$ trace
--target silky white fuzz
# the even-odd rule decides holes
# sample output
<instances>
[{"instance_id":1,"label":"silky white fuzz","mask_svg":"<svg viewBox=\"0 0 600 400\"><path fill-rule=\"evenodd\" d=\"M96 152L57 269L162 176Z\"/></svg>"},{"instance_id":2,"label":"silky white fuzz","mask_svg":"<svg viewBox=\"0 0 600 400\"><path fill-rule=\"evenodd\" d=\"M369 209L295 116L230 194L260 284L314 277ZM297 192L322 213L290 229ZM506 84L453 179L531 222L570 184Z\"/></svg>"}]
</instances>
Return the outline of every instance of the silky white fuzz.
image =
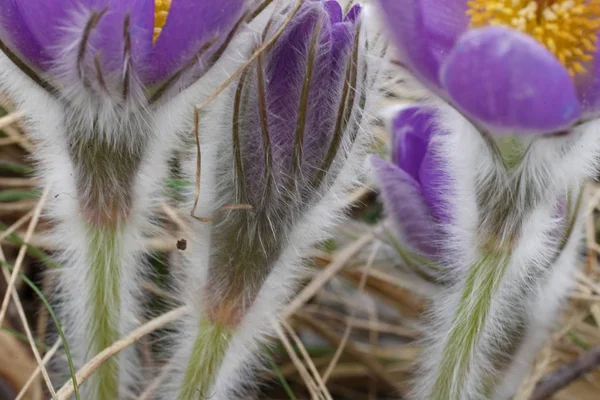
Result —
<instances>
[{"instance_id":1,"label":"silky white fuzz","mask_svg":"<svg viewBox=\"0 0 600 400\"><path fill-rule=\"evenodd\" d=\"M568 135L537 138L529 142L524 157L516 168L507 170L491 138L486 138L460 114L442 103L438 103L437 127L441 134L434 139L439 145L441 162L446 166L450 179L448 193L444 192L452 221L443 226L445 233L440 244L443 250L440 263L447 286L433 299L420 370L412 396L417 399L468 399L483 398L506 399L516 392L518 382L552 323L572 283L573 270L576 266L581 235L581 223L572 218L579 212L577 199L584 180L597 170L600 152L600 142L593 134L598 122L594 121L575 128Z\"/></svg>"},{"instance_id":2,"label":"silky white fuzz","mask_svg":"<svg viewBox=\"0 0 600 400\"><path fill-rule=\"evenodd\" d=\"M363 76L364 68L369 68L367 82L356 88L358 96L365 95L366 102L362 108L356 107L351 120L359 124L356 141L344 140L341 148L325 178L322 193L302 194L308 198L304 205L295 198L289 200L290 213L297 208L302 210L299 216L290 220L271 220L272 225L282 224L289 225L277 239L280 250L252 303L239 321L230 327L231 337L220 342L219 346L226 343L226 351L213 377L210 392L205 394L214 400L244 398L256 384L252 379L261 368L268 339L273 334L272 321L294 293L299 277L304 276L304 257L313 245L326 239L334 226L343 216L348 204L350 190L357 187L364 172L366 148L371 138L366 126L371 122L370 111L376 101L377 73L376 54L367 54L361 39L358 76ZM220 227L211 221L203 222L191 219L193 237L188 242L189 246L185 253L184 268L178 278L181 288L180 299L193 310L179 325L175 352L168 365L169 375L161 391L161 398L168 399L178 398L190 360L202 321L206 321L207 293L220 288L207 285L212 253L219 243L214 243L214 231ZM200 120L200 138L202 161L200 196L195 215L199 217L210 217L227 205L227 200L237 190L231 129L232 102L236 89L234 84L202 112ZM189 181L194 182L196 169L195 149L191 147L192 157L183 165ZM246 209L232 209L222 212L231 219L238 213L252 213ZM199 359L206 363L214 349L206 348ZM259 105L248 104L249 110ZM190 209L193 196L190 189ZM363 30L361 37L367 36ZM260 36L261 29L256 30Z\"/></svg>"},{"instance_id":3,"label":"silky white fuzz","mask_svg":"<svg viewBox=\"0 0 600 400\"><path fill-rule=\"evenodd\" d=\"M145 314L140 308L143 297L139 287L146 272L143 245L156 229L150 218L152 211L163 197L163 186L168 173L168 161L182 134L189 138L193 131L194 107L206 94L205 83L201 80L173 98L164 100L160 105L142 108L113 107L110 97L96 98L90 94L82 93L75 106L70 106L48 94L27 78L5 55L0 54L0 90L14 100L17 110L26 113L25 126L36 147L34 156L39 165L37 171L44 186L51 185L51 193L44 212L54 223L52 239L58 251L57 260L62 267L54 272L56 288L52 299L58 309L71 352L77 369L96 354L89 349L94 340L97 317L88 303L95 287L90 278L94 276L90 268L90 254L97 254L99 243L109 239L103 237L92 240L90 236L89 216L81 212L85 200L96 187L95 181L80 170L73 158L79 155L70 146L71 142L88 141L91 145L106 143L108 150L125 142L125 150L139 155L139 160L133 163L129 181L124 194L131 201L125 208L127 217L118 224L120 232L113 249L109 250L111 261L95 260L100 263L117 265L118 296L108 293L98 293L104 300L104 313L115 313L109 317L117 327L119 336L123 336L144 322ZM119 369L119 398L130 398L138 392L142 383L139 353L133 346L115 358ZM102 385L94 374L80 389L82 399L98 399L97 389ZM104 129L99 137L88 135L94 132L87 124L95 117ZM69 376L63 368L57 375L57 385L61 385ZM65 63L69 52L70 47L65 49ZM141 126L143 130L131 131Z\"/></svg>"}]
</instances>

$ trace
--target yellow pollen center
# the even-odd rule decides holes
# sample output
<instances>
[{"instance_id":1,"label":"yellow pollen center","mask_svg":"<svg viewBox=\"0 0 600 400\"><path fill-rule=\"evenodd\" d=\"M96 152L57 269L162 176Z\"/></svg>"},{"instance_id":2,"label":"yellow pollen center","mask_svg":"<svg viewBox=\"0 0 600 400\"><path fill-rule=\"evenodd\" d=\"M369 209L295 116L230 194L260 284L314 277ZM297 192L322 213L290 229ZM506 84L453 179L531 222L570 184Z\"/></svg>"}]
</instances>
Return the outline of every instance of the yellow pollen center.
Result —
<instances>
[{"instance_id":1,"label":"yellow pollen center","mask_svg":"<svg viewBox=\"0 0 600 400\"><path fill-rule=\"evenodd\" d=\"M467 12L471 19L471 27L479 27L493 25L504 25L530 35L546 47L567 69L572 77L576 74L585 72L585 63L592 60L596 50L600 25L600 0L469 0L467 3L469 8Z\"/></svg>"},{"instance_id":2,"label":"yellow pollen center","mask_svg":"<svg viewBox=\"0 0 600 400\"><path fill-rule=\"evenodd\" d=\"M171 5L172 0L155 0L155 15L154 22L153 43L155 43L162 31L162 30L166 23L167 18Z\"/></svg>"}]
</instances>

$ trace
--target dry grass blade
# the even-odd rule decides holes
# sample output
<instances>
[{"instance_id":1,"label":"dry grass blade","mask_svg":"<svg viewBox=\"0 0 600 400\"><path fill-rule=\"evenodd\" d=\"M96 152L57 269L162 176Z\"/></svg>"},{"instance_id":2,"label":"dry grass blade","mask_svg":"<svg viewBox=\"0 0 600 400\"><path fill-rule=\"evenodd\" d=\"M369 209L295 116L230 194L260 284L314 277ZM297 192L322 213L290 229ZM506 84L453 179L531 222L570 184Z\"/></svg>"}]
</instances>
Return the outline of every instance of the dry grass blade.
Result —
<instances>
[{"instance_id":1,"label":"dry grass blade","mask_svg":"<svg viewBox=\"0 0 600 400\"><path fill-rule=\"evenodd\" d=\"M187 307L181 307L164 314L152 320L137 328L124 338L117 341L110 346L99 353L81 368L76 375L76 380L79 386L88 379L90 375L94 372L106 361L140 339L144 336L176 320L189 311ZM56 400L67 400L74 392L73 382L69 381L56 393Z\"/></svg>"},{"instance_id":2,"label":"dry grass blade","mask_svg":"<svg viewBox=\"0 0 600 400\"><path fill-rule=\"evenodd\" d=\"M6 115L2 117L0 117L0 129L3 129L8 126L11 125L19 120L25 116L26 115L22 112L13 112L11 113Z\"/></svg>"},{"instance_id":3,"label":"dry grass blade","mask_svg":"<svg viewBox=\"0 0 600 400\"><path fill-rule=\"evenodd\" d=\"M19 400L23 398L30 386L35 380L41 371L40 365L38 365L27 381L23 386L15 399L15 400ZM41 363L45 366L54 355L60 346L61 342L60 337L44 356Z\"/></svg>"},{"instance_id":4,"label":"dry grass blade","mask_svg":"<svg viewBox=\"0 0 600 400\"><path fill-rule=\"evenodd\" d=\"M331 263L308 284L284 309L282 315L286 317L294 313L316 293L320 289L344 267L349 260L353 257L365 246L374 239L373 233L368 233L355 241L335 256Z\"/></svg>"},{"instance_id":5,"label":"dry grass blade","mask_svg":"<svg viewBox=\"0 0 600 400\"><path fill-rule=\"evenodd\" d=\"M154 392L162 383L166 378L170 372L167 365L161 372L146 388L144 391L136 400L147 400L151 399Z\"/></svg>"},{"instance_id":6,"label":"dry grass blade","mask_svg":"<svg viewBox=\"0 0 600 400\"><path fill-rule=\"evenodd\" d=\"M40 199L38 202L24 238L24 242L21 246L11 275L8 284L0 312L0 326L2 325L8 306L10 298L10 295L14 289L15 283L27 250L28 243L34 232L40 217L43 206L44 205L51 186L47 186L44 190Z\"/></svg>"},{"instance_id":7,"label":"dry grass blade","mask_svg":"<svg viewBox=\"0 0 600 400\"><path fill-rule=\"evenodd\" d=\"M32 210L31 210L20 218L9 227L4 232L0 233L0 244L7 237L17 230L18 229L28 220L32 217L34 211Z\"/></svg>"},{"instance_id":8,"label":"dry grass blade","mask_svg":"<svg viewBox=\"0 0 600 400\"><path fill-rule=\"evenodd\" d=\"M276 320L272 319L272 324L283 345L291 359L294 365L300 374L305 383L306 387L311 394L311 398L316 400L320 399L318 392L317 386L310 374L308 372L303 364L298 357L293 348L287 337L281 328L281 326Z\"/></svg>"},{"instance_id":9,"label":"dry grass blade","mask_svg":"<svg viewBox=\"0 0 600 400\"><path fill-rule=\"evenodd\" d=\"M344 331L340 344L337 348L331 361L327 368L323 374L323 381L326 383L330 376L341 356L349 338L353 326L348 322ZM381 246L382 245L378 242L374 247L369 257L366 265L362 272L361 279L357 288L358 293L362 293L366 285L367 277L377 254ZM354 318L356 314L356 308L352 308L351 318Z\"/></svg>"},{"instance_id":10,"label":"dry grass blade","mask_svg":"<svg viewBox=\"0 0 600 400\"><path fill-rule=\"evenodd\" d=\"M1 130L9 137L6 139L11 139L15 141L19 146L25 150L30 153L34 151L34 147L28 139L17 129L13 126L6 126Z\"/></svg>"},{"instance_id":11,"label":"dry grass blade","mask_svg":"<svg viewBox=\"0 0 600 400\"><path fill-rule=\"evenodd\" d=\"M7 292L6 294L11 296L15 305L29 344L40 369L45 382L50 393L54 396L55 392L51 381L40 354L37 348L36 342L31 331L30 327L18 294L14 287L11 288L7 287ZM11 276L10 276L5 268L2 268L2 273L6 281L9 282ZM0 261L6 261L6 260L0 246ZM0 326L2 326L1 322Z\"/></svg>"},{"instance_id":12,"label":"dry grass blade","mask_svg":"<svg viewBox=\"0 0 600 400\"><path fill-rule=\"evenodd\" d=\"M324 381L315 366L311 358L302 342L297 335L294 330L287 321L283 320L282 319L281 324L288 332L296 345L309 368L311 372L318 387L321 391L322 396L327 400L333 400L332 397L327 388Z\"/></svg>"},{"instance_id":13,"label":"dry grass blade","mask_svg":"<svg viewBox=\"0 0 600 400\"><path fill-rule=\"evenodd\" d=\"M352 343L347 343L346 348L347 353L358 361L364 364L372 375L388 386L391 390L399 392L401 391L399 384L389 374L377 360L372 356L361 351ZM341 342L339 335L331 330L322 323L316 320L311 316L303 312L297 312L294 316L294 318L303 324L309 327L326 340L335 346L339 346Z\"/></svg>"}]
</instances>

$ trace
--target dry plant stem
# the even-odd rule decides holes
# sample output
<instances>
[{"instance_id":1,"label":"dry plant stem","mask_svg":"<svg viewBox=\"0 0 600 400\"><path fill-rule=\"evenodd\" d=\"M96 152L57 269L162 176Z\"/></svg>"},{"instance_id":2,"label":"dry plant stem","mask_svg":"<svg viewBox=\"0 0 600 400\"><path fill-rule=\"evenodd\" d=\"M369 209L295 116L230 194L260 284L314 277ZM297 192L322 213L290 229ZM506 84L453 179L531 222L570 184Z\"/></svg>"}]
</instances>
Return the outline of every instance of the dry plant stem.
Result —
<instances>
[{"instance_id":1,"label":"dry plant stem","mask_svg":"<svg viewBox=\"0 0 600 400\"><path fill-rule=\"evenodd\" d=\"M40 199L36 207L24 238L24 242L21 246L16 260L14 265L14 269L10 277L0 312L0 325L1 327L8 307L11 292L14 290L15 283L27 250L28 243L31 238L39 220L40 215L51 186L47 186L44 190Z\"/></svg>"},{"instance_id":2,"label":"dry plant stem","mask_svg":"<svg viewBox=\"0 0 600 400\"><path fill-rule=\"evenodd\" d=\"M30 178L0 178L0 187L34 187L40 184L39 180Z\"/></svg>"},{"instance_id":3,"label":"dry plant stem","mask_svg":"<svg viewBox=\"0 0 600 400\"><path fill-rule=\"evenodd\" d=\"M22 112L14 112L0 118L0 129L2 129L10 125L24 117L25 114Z\"/></svg>"},{"instance_id":4,"label":"dry plant stem","mask_svg":"<svg viewBox=\"0 0 600 400\"><path fill-rule=\"evenodd\" d=\"M24 138L9 137L7 138L0 138L0 146L5 146L13 144L18 143L24 140Z\"/></svg>"},{"instance_id":5,"label":"dry plant stem","mask_svg":"<svg viewBox=\"0 0 600 400\"><path fill-rule=\"evenodd\" d=\"M399 392L401 391L400 385L388 373L376 359L362 352L355 346L351 343L347 343L346 348L346 353L358 361L365 365L371 374L394 391ZM301 323L309 327L326 340L335 346L339 346L341 341L338 335L323 324L313 318L309 315L303 312L298 312L293 316Z\"/></svg>"},{"instance_id":6,"label":"dry plant stem","mask_svg":"<svg viewBox=\"0 0 600 400\"><path fill-rule=\"evenodd\" d=\"M21 389L17 396L14 400L19 400L23 398L29 388L41 371L40 365L38 365ZM60 337L51 348L44 356L41 363L45 366L54 355L60 346L61 342Z\"/></svg>"},{"instance_id":7,"label":"dry plant stem","mask_svg":"<svg viewBox=\"0 0 600 400\"><path fill-rule=\"evenodd\" d=\"M280 325L274 318L271 322L275 330L292 361L305 383L308 390L309 390L312 399L319 399L318 393L317 386L312 378L298 357L293 348L291 344L287 338Z\"/></svg>"},{"instance_id":8,"label":"dry plant stem","mask_svg":"<svg viewBox=\"0 0 600 400\"><path fill-rule=\"evenodd\" d=\"M575 380L592 371L600 366L600 345L586 352L572 362L562 366L553 372L545 376L538 384L530 400L540 400L549 398L555 393L568 385Z\"/></svg>"},{"instance_id":9,"label":"dry plant stem","mask_svg":"<svg viewBox=\"0 0 600 400\"><path fill-rule=\"evenodd\" d=\"M0 233L0 244L7 237L21 227L27 220L31 218L35 210L31 210L20 218L15 222L6 230L4 232Z\"/></svg>"},{"instance_id":10,"label":"dry plant stem","mask_svg":"<svg viewBox=\"0 0 600 400\"><path fill-rule=\"evenodd\" d=\"M15 128L12 126L7 126L3 128L3 132L7 134L8 138L14 139L19 146L31 154L34 150L33 146L29 140L24 136Z\"/></svg>"},{"instance_id":11,"label":"dry plant stem","mask_svg":"<svg viewBox=\"0 0 600 400\"><path fill-rule=\"evenodd\" d=\"M333 356L329 365L323 374L323 381L326 382L332 373L342 354L350 335L352 329L352 325L349 319L342 337L342 339ZM362 273L357 292L362 293L366 285L367 277L377 254L382 244L378 242L374 247L367 261L366 267L362 269ZM352 310L350 318L354 318L356 314L356 308L352 308Z\"/></svg>"},{"instance_id":12,"label":"dry plant stem","mask_svg":"<svg viewBox=\"0 0 600 400\"><path fill-rule=\"evenodd\" d=\"M305 303L312 298L317 291L322 287L342 269L343 269L347 262L366 245L374 239L373 233L368 233L355 241L336 255L331 263L304 288L284 309L281 316L284 318L294 313Z\"/></svg>"},{"instance_id":13,"label":"dry plant stem","mask_svg":"<svg viewBox=\"0 0 600 400\"><path fill-rule=\"evenodd\" d=\"M117 341L107 348L102 351L94 357L79 370L76 374L76 380L80 386L105 362L137 341L144 336L176 320L189 311L188 307L181 307L164 314L146 323L133 331L124 338ZM74 390L72 381L68 381L56 394L56 400L67 400L73 394Z\"/></svg>"},{"instance_id":14,"label":"dry plant stem","mask_svg":"<svg viewBox=\"0 0 600 400\"><path fill-rule=\"evenodd\" d=\"M306 350L302 342L297 335L294 330L286 320L282 320L280 324L287 330L300 352L307 364L311 373L313 374L315 381L323 396L327 400L333 400L331 395L328 390L324 382L314 364L310 356Z\"/></svg>"},{"instance_id":15,"label":"dry plant stem","mask_svg":"<svg viewBox=\"0 0 600 400\"><path fill-rule=\"evenodd\" d=\"M153 392L161 385L168 375L170 371L167 365L162 370L160 374L148 385L144 391L136 400L147 400L151 399Z\"/></svg>"},{"instance_id":16,"label":"dry plant stem","mask_svg":"<svg viewBox=\"0 0 600 400\"><path fill-rule=\"evenodd\" d=\"M50 393L54 396L55 392L52 383L46 370L40 354L37 348L36 343L30 328L18 294L14 287L9 291L7 287L7 295L10 294L15 305L29 344L40 369L42 373L42 375ZM7 282L9 281L9 274L5 268L1 268L4 277ZM5 261L4 254L0 247L0 260Z\"/></svg>"}]
</instances>

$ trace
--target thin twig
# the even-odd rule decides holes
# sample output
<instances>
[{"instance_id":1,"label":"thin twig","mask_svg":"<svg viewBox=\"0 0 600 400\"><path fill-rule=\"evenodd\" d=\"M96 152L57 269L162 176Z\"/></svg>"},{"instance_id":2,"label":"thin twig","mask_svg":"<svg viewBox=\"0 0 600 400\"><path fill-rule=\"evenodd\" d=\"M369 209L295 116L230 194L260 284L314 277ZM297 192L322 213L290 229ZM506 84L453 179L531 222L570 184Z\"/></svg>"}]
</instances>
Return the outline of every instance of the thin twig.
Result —
<instances>
[{"instance_id":1,"label":"thin twig","mask_svg":"<svg viewBox=\"0 0 600 400\"><path fill-rule=\"evenodd\" d=\"M570 363L564 365L544 377L538 384L530 400L537 400L548 399L555 393L568 385L575 380L592 371L600 366L600 345L599 345L586 352Z\"/></svg>"},{"instance_id":2,"label":"thin twig","mask_svg":"<svg viewBox=\"0 0 600 400\"><path fill-rule=\"evenodd\" d=\"M0 117L0 129L2 129L10 125L24 117L25 113L23 112L13 112L9 114L2 117Z\"/></svg>"},{"instance_id":3,"label":"thin twig","mask_svg":"<svg viewBox=\"0 0 600 400\"><path fill-rule=\"evenodd\" d=\"M160 374L148 385L144 391L136 400L146 400L150 399L153 393L166 378L168 376L169 370L168 366L165 366L162 370Z\"/></svg>"},{"instance_id":4,"label":"thin twig","mask_svg":"<svg viewBox=\"0 0 600 400\"><path fill-rule=\"evenodd\" d=\"M30 327L17 291L14 286L9 290L7 287L7 295L11 296L15 305L29 344L40 369L45 382L51 395L56 395L51 381L49 375L44 366L43 361L37 347L35 339L31 331ZM5 268L2 268L2 273L6 281L9 282L10 277ZM3 252L0 246L0 261L6 261Z\"/></svg>"},{"instance_id":5,"label":"thin twig","mask_svg":"<svg viewBox=\"0 0 600 400\"><path fill-rule=\"evenodd\" d=\"M282 315L286 317L292 314L300 308L305 303L322 287L342 269L350 259L372 240L373 240L373 233L368 233L352 243L338 254L329 265L306 286L284 309Z\"/></svg>"},{"instance_id":6,"label":"thin twig","mask_svg":"<svg viewBox=\"0 0 600 400\"><path fill-rule=\"evenodd\" d=\"M44 191L36 207L25 236L24 241L20 248L17 258L15 262L14 269L10 277L0 311L0 326L2 325L8 306L11 292L13 291L15 283L27 250L28 243L31 238L36 227L44 204L48 195L51 186L47 186Z\"/></svg>"},{"instance_id":7,"label":"thin twig","mask_svg":"<svg viewBox=\"0 0 600 400\"><path fill-rule=\"evenodd\" d=\"M137 328L124 338L115 342L109 347L99 353L82 367L76 374L76 380L79 386L88 379L90 375L98 369L103 363L140 339L144 336L176 320L189 311L188 307L181 307L164 314L152 320ZM56 396L56 400L67 400L73 393L73 382L69 381L61 387Z\"/></svg>"},{"instance_id":8,"label":"thin twig","mask_svg":"<svg viewBox=\"0 0 600 400\"><path fill-rule=\"evenodd\" d=\"M342 339L333 356L329 365L323 375L323 381L326 382L330 376L343 352L352 330L352 323L347 323ZM363 293L369 272L379 249L380 249L381 243L377 242L372 251L362 272L361 278L358 287L358 293ZM356 314L356 308L352 308L351 314L350 318L354 318Z\"/></svg>"},{"instance_id":9,"label":"thin twig","mask_svg":"<svg viewBox=\"0 0 600 400\"><path fill-rule=\"evenodd\" d=\"M18 400L22 399L33 382L34 382L41 370L40 366L38 365L21 389L17 396L14 400ZM45 366L54 355L60 346L61 342L60 337L51 348L44 356L41 363Z\"/></svg>"},{"instance_id":10,"label":"thin twig","mask_svg":"<svg viewBox=\"0 0 600 400\"><path fill-rule=\"evenodd\" d=\"M346 348L347 354L365 365L371 374L385 384L391 389L399 392L401 389L399 384L396 380L392 378L379 362L371 356L362 352L352 343L347 343ZM337 347L340 343L340 339L339 336L321 323L317 321L308 314L302 312L298 312L293 315L299 322L309 327L326 340Z\"/></svg>"},{"instance_id":11,"label":"thin twig","mask_svg":"<svg viewBox=\"0 0 600 400\"><path fill-rule=\"evenodd\" d=\"M315 381L323 396L327 400L333 400L331 395L328 390L323 379L316 368L311 358L302 342L294 330L287 321L283 320L282 319L281 324L288 332L292 338L297 347L309 368L315 380Z\"/></svg>"},{"instance_id":12,"label":"thin twig","mask_svg":"<svg viewBox=\"0 0 600 400\"><path fill-rule=\"evenodd\" d=\"M20 218L4 231L0 234L0 244L7 237L17 230L18 229L33 215L34 210L31 210Z\"/></svg>"},{"instance_id":13,"label":"thin twig","mask_svg":"<svg viewBox=\"0 0 600 400\"><path fill-rule=\"evenodd\" d=\"M318 392L315 382L302 363L295 352L292 346L282 329L280 324L273 318L271 322L275 330L292 361L305 383L308 390L309 390L312 399L319 399Z\"/></svg>"}]
</instances>

